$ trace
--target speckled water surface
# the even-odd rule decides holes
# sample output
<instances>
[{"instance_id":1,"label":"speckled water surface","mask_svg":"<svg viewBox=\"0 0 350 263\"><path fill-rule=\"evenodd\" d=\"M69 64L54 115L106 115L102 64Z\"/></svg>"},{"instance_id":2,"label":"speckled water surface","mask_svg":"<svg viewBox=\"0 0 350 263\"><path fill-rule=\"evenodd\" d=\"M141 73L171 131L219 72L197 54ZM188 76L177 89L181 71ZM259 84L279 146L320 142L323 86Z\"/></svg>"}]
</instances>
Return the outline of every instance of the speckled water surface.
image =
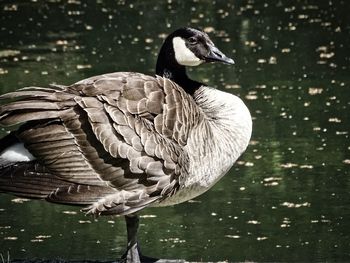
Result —
<instances>
[{"instance_id":1,"label":"speckled water surface","mask_svg":"<svg viewBox=\"0 0 350 263\"><path fill-rule=\"evenodd\" d=\"M31 85L47 85L51 83L69 84L92 75L116 71L137 71L153 75L158 50L165 36L176 28L188 25L204 29L223 52L235 59L236 66L216 65L204 65L190 71L191 77L240 96L250 109L254 120L254 131L249 148L227 175L212 190L190 202L175 207L146 209L141 214L140 239L144 254L161 257L194 261L350 261L350 139L350 50L350 2L346 0L260 1L256 0L214 1L193 0L189 1L103 1L54 0L8 1L0 2L0 89L2 93ZM13 259L50 259L107 261L115 259L123 253L126 240L124 221L117 217L87 218L75 207L56 205L0 194L0 253Z\"/></svg>"}]
</instances>

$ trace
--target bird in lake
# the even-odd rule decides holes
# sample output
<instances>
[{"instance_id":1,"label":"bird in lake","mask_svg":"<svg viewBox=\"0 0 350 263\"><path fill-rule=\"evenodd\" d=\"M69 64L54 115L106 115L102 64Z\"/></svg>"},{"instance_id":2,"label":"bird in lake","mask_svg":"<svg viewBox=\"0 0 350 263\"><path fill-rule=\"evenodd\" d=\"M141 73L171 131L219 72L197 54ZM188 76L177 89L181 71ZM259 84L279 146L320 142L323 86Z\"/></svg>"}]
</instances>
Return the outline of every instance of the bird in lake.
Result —
<instances>
[{"instance_id":1,"label":"bird in lake","mask_svg":"<svg viewBox=\"0 0 350 263\"><path fill-rule=\"evenodd\" d=\"M54 203L84 206L83 210L88 214L125 216L128 242L126 251L122 258L122 262L140 262L148 260L140 252L137 239L139 221L137 212L147 207L169 206L187 201L205 192L224 176L247 147L251 136L252 122L249 111L239 97L207 86L188 77L185 67L214 62L234 64L233 60L224 55L213 43L205 32L188 27L176 30L166 38L159 52L156 68L156 77L130 72L117 72L87 78L69 86L53 85L46 87L27 87L1 96L0 126L16 128L0 140L0 191L28 198L42 199Z\"/></svg>"}]
</instances>

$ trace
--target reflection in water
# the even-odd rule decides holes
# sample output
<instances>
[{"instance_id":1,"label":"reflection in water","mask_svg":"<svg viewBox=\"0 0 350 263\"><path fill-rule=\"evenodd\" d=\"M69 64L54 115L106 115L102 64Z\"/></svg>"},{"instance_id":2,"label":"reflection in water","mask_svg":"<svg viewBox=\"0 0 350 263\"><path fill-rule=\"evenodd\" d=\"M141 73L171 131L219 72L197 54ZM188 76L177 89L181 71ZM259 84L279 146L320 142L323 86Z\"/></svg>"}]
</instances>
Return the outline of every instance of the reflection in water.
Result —
<instances>
[{"instance_id":1,"label":"reflection in water","mask_svg":"<svg viewBox=\"0 0 350 263\"><path fill-rule=\"evenodd\" d=\"M292 1L267 2L249 1L221 2L195 1L155 3L151 1L100 1L88 4L82 1L8 2L0 3L0 88L2 93L29 85L46 85L53 82L68 84L89 76L114 71L135 71L153 74L158 49L166 34L176 28L187 25L205 28L225 53L232 56L236 62L236 70L218 65L203 66L190 72L192 77L229 90L245 99L254 117L253 140L248 150L227 176L206 194L186 204L162 209L148 209L143 212L140 239L145 254L206 261L228 260L233 261L251 260L258 261L346 261L350 259L349 234L349 169L350 165L349 122L349 60L349 4L345 1L307 1L297 4ZM10 253L11 258L47 258L112 260L123 252L125 232L123 219L107 217L95 219L83 216L77 208L53 205L38 201L30 201L2 194L0 200L0 253Z\"/></svg>"}]
</instances>

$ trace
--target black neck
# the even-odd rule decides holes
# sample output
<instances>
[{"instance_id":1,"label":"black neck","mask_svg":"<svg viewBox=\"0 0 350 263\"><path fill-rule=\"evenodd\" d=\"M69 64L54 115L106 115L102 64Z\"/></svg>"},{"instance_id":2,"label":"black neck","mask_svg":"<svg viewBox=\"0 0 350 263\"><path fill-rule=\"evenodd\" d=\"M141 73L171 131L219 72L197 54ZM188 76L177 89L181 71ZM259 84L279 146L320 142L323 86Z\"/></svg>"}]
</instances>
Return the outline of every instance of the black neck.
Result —
<instances>
[{"instance_id":1,"label":"black neck","mask_svg":"<svg viewBox=\"0 0 350 263\"><path fill-rule=\"evenodd\" d=\"M156 69L156 74L163 77L170 79L176 83L185 90L188 94L193 95L196 90L202 85L202 83L192 80L187 76L185 66L179 65L176 61L174 52L172 47L172 43L167 43L171 40L167 39L164 43L160 51L157 62Z\"/></svg>"}]
</instances>

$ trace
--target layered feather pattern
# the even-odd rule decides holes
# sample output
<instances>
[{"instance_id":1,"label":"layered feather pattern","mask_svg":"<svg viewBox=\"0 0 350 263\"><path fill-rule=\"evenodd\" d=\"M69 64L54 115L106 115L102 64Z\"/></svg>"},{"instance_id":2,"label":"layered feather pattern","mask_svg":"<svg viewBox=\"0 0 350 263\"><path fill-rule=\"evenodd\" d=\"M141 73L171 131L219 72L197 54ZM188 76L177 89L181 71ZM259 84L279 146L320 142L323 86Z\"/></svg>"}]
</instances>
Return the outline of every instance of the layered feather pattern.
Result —
<instances>
[{"instance_id":1,"label":"layered feather pattern","mask_svg":"<svg viewBox=\"0 0 350 263\"><path fill-rule=\"evenodd\" d=\"M70 86L53 86L48 88L30 87L0 96L3 102L0 111L0 124L4 126L23 125L10 135L22 143L36 159L30 162L10 163L0 158L0 190L12 192L24 196L46 199L53 202L82 205L88 205L86 212L96 214L127 214L135 212L154 202L160 202L164 199L175 194L180 188L180 174L188 168L188 157L184 149L190 133L204 118L202 111L190 96L172 81L159 77L152 77L137 73L118 72L86 79ZM6 137L0 143L5 144Z\"/></svg>"}]
</instances>

